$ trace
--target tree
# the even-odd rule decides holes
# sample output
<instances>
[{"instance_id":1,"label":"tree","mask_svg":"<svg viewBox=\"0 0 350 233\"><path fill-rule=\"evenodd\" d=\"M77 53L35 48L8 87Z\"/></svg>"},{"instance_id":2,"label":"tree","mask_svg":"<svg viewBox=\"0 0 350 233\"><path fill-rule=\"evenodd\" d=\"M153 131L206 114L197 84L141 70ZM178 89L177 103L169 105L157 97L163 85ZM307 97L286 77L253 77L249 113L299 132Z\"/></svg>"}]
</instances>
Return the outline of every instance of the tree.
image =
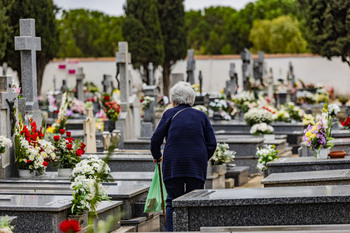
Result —
<instances>
[{"instance_id":1,"label":"tree","mask_svg":"<svg viewBox=\"0 0 350 233\"><path fill-rule=\"evenodd\" d=\"M19 19L24 18L35 18L36 36L41 37L41 51L37 51L37 86L38 94L40 95L43 73L46 65L50 60L56 56L58 49L58 33L56 25L55 16L57 9L52 0L15 0L6 14L9 18L9 24L13 29L13 30L8 39L4 56L1 61L7 61L10 67L17 71L20 77L21 70L20 57L19 51L14 51L14 37L19 35ZM7 0L0 0L5 5L10 2Z\"/></svg>"},{"instance_id":2,"label":"tree","mask_svg":"<svg viewBox=\"0 0 350 233\"><path fill-rule=\"evenodd\" d=\"M58 56L62 58L69 57L97 57L114 56L116 51L118 42L123 40L121 28L122 17L117 17L109 16L101 12L82 9L75 9L68 11L63 11L62 18L58 21L60 48Z\"/></svg>"},{"instance_id":3,"label":"tree","mask_svg":"<svg viewBox=\"0 0 350 233\"><path fill-rule=\"evenodd\" d=\"M13 2L13 0L7 0L9 1L1 0L0 3L0 50L0 60L2 60L5 55L6 46L9 40L12 39L10 36L12 33L13 29L11 25L10 24L10 19L8 15L8 11L11 9Z\"/></svg>"},{"instance_id":4,"label":"tree","mask_svg":"<svg viewBox=\"0 0 350 233\"><path fill-rule=\"evenodd\" d=\"M250 35L250 39L253 44L253 50L257 51L261 50L267 53L301 53L307 51L306 47L307 43L305 39L303 38L298 26L299 25L297 19L293 20L290 16L281 16L272 20L259 20L255 21L251 30Z\"/></svg>"},{"instance_id":5,"label":"tree","mask_svg":"<svg viewBox=\"0 0 350 233\"><path fill-rule=\"evenodd\" d=\"M184 9L183 0L158 0L158 12L161 29L163 38L164 54L164 60L162 65L163 69L163 85L164 95L169 95L168 91L169 89L170 81L169 77L173 66L177 61L186 57L187 45L186 41L185 20L185 13Z\"/></svg>"},{"instance_id":6,"label":"tree","mask_svg":"<svg viewBox=\"0 0 350 233\"><path fill-rule=\"evenodd\" d=\"M139 70L143 78L144 82L148 83L148 66L149 62L152 62L155 69L164 62L164 46L160 23L158 17L157 0L128 0L124 8L126 16L122 24L122 32L124 39L129 43L129 50L132 55L132 59L133 67Z\"/></svg>"},{"instance_id":7,"label":"tree","mask_svg":"<svg viewBox=\"0 0 350 233\"><path fill-rule=\"evenodd\" d=\"M308 39L310 48L313 53L319 54L330 59L335 56L340 58L350 66L350 1L346 0L321 0L317 1L307 0L300 0L301 5L306 19L309 35Z\"/></svg>"}]
</instances>

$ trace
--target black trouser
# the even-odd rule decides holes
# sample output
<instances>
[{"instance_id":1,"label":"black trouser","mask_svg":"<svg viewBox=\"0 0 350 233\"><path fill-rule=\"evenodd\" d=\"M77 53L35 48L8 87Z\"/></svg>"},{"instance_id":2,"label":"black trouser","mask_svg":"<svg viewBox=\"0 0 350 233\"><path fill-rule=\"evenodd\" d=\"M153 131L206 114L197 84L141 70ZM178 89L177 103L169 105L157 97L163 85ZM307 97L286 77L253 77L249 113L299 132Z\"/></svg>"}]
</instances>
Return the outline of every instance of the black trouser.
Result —
<instances>
[{"instance_id":1,"label":"black trouser","mask_svg":"<svg viewBox=\"0 0 350 233\"><path fill-rule=\"evenodd\" d=\"M167 193L166 208L166 224L165 228L167 232L172 231L173 231L173 215L174 209L172 206L172 200L177 198L183 195L196 189L204 189L204 184L205 182L199 179L190 177L182 177L178 178L174 178L167 180L164 182L166 189Z\"/></svg>"}]
</instances>

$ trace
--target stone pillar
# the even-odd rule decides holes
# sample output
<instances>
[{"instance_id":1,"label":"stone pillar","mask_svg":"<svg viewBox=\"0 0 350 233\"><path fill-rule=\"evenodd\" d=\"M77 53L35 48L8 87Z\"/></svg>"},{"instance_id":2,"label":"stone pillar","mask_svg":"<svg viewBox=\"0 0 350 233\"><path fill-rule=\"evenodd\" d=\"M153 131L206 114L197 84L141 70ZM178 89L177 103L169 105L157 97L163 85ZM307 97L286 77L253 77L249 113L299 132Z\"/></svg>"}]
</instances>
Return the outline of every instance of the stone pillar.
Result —
<instances>
[{"instance_id":1,"label":"stone pillar","mask_svg":"<svg viewBox=\"0 0 350 233\"><path fill-rule=\"evenodd\" d=\"M150 85L154 85L154 79L153 68L154 70L153 64L151 61L148 65L148 72L149 78L148 76L149 84Z\"/></svg>"},{"instance_id":2,"label":"stone pillar","mask_svg":"<svg viewBox=\"0 0 350 233\"><path fill-rule=\"evenodd\" d=\"M244 91L247 91L248 89L248 77L249 79L248 72L249 66L251 59L251 55L248 49L245 48L243 52L241 53L242 65L243 88Z\"/></svg>"},{"instance_id":3,"label":"stone pillar","mask_svg":"<svg viewBox=\"0 0 350 233\"><path fill-rule=\"evenodd\" d=\"M195 66L194 51L195 50L191 49L189 50L188 51L187 69L187 82L189 82L192 86L195 82L194 75L195 70Z\"/></svg>"},{"instance_id":4,"label":"stone pillar","mask_svg":"<svg viewBox=\"0 0 350 233\"><path fill-rule=\"evenodd\" d=\"M78 67L76 77L76 85L77 97L79 100L84 102L85 100L85 96L83 86L83 82L85 78L85 74L83 73L83 69L82 67Z\"/></svg>"}]
</instances>

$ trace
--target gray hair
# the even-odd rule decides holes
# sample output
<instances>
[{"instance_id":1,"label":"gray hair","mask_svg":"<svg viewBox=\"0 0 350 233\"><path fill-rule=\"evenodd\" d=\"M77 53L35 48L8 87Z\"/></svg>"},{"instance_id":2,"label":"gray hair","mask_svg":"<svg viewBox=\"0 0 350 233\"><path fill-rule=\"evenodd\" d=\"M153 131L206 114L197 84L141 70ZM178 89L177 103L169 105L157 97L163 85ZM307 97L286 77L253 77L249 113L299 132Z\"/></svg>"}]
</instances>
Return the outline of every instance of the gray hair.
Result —
<instances>
[{"instance_id":1,"label":"gray hair","mask_svg":"<svg viewBox=\"0 0 350 233\"><path fill-rule=\"evenodd\" d=\"M178 82L170 89L170 99L172 102L176 102L178 104L187 104L192 106L194 104L195 98L195 93L190 84L182 81Z\"/></svg>"}]
</instances>

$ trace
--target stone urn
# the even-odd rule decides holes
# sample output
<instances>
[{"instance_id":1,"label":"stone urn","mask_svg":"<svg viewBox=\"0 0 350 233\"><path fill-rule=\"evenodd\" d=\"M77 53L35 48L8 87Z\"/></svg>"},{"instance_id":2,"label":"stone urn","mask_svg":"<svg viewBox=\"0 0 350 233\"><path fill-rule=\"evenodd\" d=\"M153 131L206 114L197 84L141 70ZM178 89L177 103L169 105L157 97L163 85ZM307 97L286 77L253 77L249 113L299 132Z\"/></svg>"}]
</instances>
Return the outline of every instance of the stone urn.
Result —
<instances>
[{"instance_id":1,"label":"stone urn","mask_svg":"<svg viewBox=\"0 0 350 233\"><path fill-rule=\"evenodd\" d=\"M32 172L28 169L18 169L19 177L22 178L34 178L35 176L35 171L32 171Z\"/></svg>"},{"instance_id":2,"label":"stone urn","mask_svg":"<svg viewBox=\"0 0 350 233\"><path fill-rule=\"evenodd\" d=\"M213 165L212 168L212 173L215 174L222 175L226 174L226 169L227 171L226 164L221 164L219 165Z\"/></svg>"},{"instance_id":3,"label":"stone urn","mask_svg":"<svg viewBox=\"0 0 350 233\"><path fill-rule=\"evenodd\" d=\"M328 157L329 152L330 154L330 148L326 148L328 149L323 149L317 150L315 155L316 157L316 159L327 159Z\"/></svg>"}]
</instances>

